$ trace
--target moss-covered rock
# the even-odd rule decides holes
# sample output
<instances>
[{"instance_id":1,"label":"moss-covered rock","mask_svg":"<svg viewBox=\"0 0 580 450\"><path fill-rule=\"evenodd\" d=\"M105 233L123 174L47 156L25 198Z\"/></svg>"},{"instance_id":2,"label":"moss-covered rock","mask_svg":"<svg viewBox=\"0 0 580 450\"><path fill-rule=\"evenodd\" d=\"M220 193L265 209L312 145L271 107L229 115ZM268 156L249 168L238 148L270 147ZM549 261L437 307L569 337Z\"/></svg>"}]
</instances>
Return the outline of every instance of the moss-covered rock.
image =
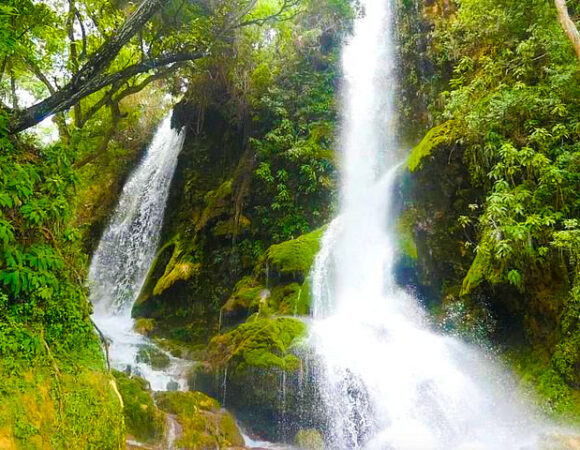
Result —
<instances>
[{"instance_id":1,"label":"moss-covered rock","mask_svg":"<svg viewBox=\"0 0 580 450\"><path fill-rule=\"evenodd\" d=\"M153 319L142 318L138 318L135 322L133 327L136 332L145 336L149 336L155 328L155 320Z\"/></svg>"},{"instance_id":2,"label":"moss-covered rock","mask_svg":"<svg viewBox=\"0 0 580 450\"><path fill-rule=\"evenodd\" d=\"M418 251L414 234L414 217L412 211L406 209L400 216L397 222L397 226L396 226L399 250L404 257L414 261L416 261L418 257Z\"/></svg>"},{"instance_id":3,"label":"moss-covered rock","mask_svg":"<svg viewBox=\"0 0 580 450\"><path fill-rule=\"evenodd\" d=\"M222 312L224 319L233 324L238 323L246 319L252 314L259 311L261 303L263 303L269 294L266 288L252 276L246 276L237 283L232 294L222 308Z\"/></svg>"},{"instance_id":4,"label":"moss-covered rock","mask_svg":"<svg viewBox=\"0 0 580 450\"><path fill-rule=\"evenodd\" d=\"M37 366L31 370L14 376L0 365L0 448L28 450L54 448L83 448L120 449L124 444L124 431L123 408L121 400L117 393L114 377L102 371L85 369L78 365L74 373L62 370L57 365Z\"/></svg>"},{"instance_id":5,"label":"moss-covered rock","mask_svg":"<svg viewBox=\"0 0 580 450\"><path fill-rule=\"evenodd\" d=\"M300 320L286 317L267 317L254 315L245 323L230 331L212 339L207 351L205 364L199 365L190 385L222 400L250 432L271 440L284 440L292 442L300 424L312 424L313 429L323 425L325 413L316 406L321 404L319 393L309 374L312 361L306 347L301 345L306 328Z\"/></svg>"},{"instance_id":6,"label":"moss-covered rock","mask_svg":"<svg viewBox=\"0 0 580 450\"><path fill-rule=\"evenodd\" d=\"M235 447L242 447L244 442L233 416L221 408L219 402L200 392L162 392L155 395L159 408L169 414L174 415L181 428L181 433L175 444L180 448L196 450Z\"/></svg>"},{"instance_id":7,"label":"moss-covered rock","mask_svg":"<svg viewBox=\"0 0 580 450\"><path fill-rule=\"evenodd\" d=\"M138 350L136 358L138 362L150 365L153 369L158 370L162 370L168 367L170 363L170 357L160 349L153 345L144 345Z\"/></svg>"},{"instance_id":8,"label":"moss-covered rock","mask_svg":"<svg viewBox=\"0 0 580 450\"><path fill-rule=\"evenodd\" d=\"M207 360L211 367L218 368L229 366L234 370L242 370L247 367L262 368L278 368L284 370L296 370L299 366L299 360L291 351L299 342L306 330L304 323L299 320L290 318L267 318L255 316L245 323L227 333L214 337L208 347Z\"/></svg>"},{"instance_id":9,"label":"moss-covered rock","mask_svg":"<svg viewBox=\"0 0 580 450\"><path fill-rule=\"evenodd\" d=\"M296 435L295 439L295 443L297 448L303 450L324 450L325 446L323 438L320 432L316 430L309 429L307 430L300 430Z\"/></svg>"},{"instance_id":10,"label":"moss-covered rock","mask_svg":"<svg viewBox=\"0 0 580 450\"><path fill-rule=\"evenodd\" d=\"M430 157L435 149L440 146L453 144L455 140L460 136L458 131L459 125L457 121L448 121L431 129L417 146L412 149L408 162L408 167L411 172L415 172L416 170L420 169L425 159Z\"/></svg>"},{"instance_id":11,"label":"moss-covered rock","mask_svg":"<svg viewBox=\"0 0 580 450\"><path fill-rule=\"evenodd\" d=\"M276 275L283 280L303 282L311 269L314 259L320 248L320 241L325 230L325 227L301 236L295 239L271 246L267 251L265 255L265 264L267 268L269 276Z\"/></svg>"},{"instance_id":12,"label":"moss-covered rock","mask_svg":"<svg viewBox=\"0 0 580 450\"><path fill-rule=\"evenodd\" d=\"M117 381L118 389L122 397L124 406L123 411L128 435L140 442L160 441L164 435L166 419L164 414L155 405L147 381L139 377L131 377L118 371L114 371L114 375Z\"/></svg>"}]
</instances>

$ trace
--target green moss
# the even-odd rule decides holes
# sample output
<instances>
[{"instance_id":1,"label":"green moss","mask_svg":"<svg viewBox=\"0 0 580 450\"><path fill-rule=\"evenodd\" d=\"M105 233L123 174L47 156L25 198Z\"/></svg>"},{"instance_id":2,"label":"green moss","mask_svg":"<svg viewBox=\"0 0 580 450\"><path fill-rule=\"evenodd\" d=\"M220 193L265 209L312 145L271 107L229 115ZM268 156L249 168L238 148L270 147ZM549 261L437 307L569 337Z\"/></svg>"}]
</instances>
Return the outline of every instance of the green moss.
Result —
<instances>
[{"instance_id":1,"label":"green moss","mask_svg":"<svg viewBox=\"0 0 580 450\"><path fill-rule=\"evenodd\" d=\"M301 430L296 434L295 441L296 446L298 449L309 450L324 450L325 446L324 441L320 432L316 430L307 429L309 430Z\"/></svg>"},{"instance_id":2,"label":"green moss","mask_svg":"<svg viewBox=\"0 0 580 450\"><path fill-rule=\"evenodd\" d=\"M299 365L299 360L291 351L306 331L306 327L301 321L290 318L272 318L254 317L230 332L214 337L208 347L207 359L211 366L215 368L234 365L234 369L243 369L247 367L268 368L278 368L284 370L296 370Z\"/></svg>"},{"instance_id":3,"label":"green moss","mask_svg":"<svg viewBox=\"0 0 580 450\"><path fill-rule=\"evenodd\" d=\"M270 307L279 314L284 315L307 315L309 312L308 297L309 291L309 286L304 287L299 284L294 282L294 283L276 286L272 290L269 302Z\"/></svg>"},{"instance_id":4,"label":"green moss","mask_svg":"<svg viewBox=\"0 0 580 450\"><path fill-rule=\"evenodd\" d=\"M148 385L147 381L139 377L130 377L123 373L114 371L114 375L117 381L118 389L123 399L124 407L123 411L128 434L132 436L137 440L141 442L147 442L160 439L164 436L165 416L162 412L158 410L148 389Z\"/></svg>"},{"instance_id":5,"label":"green moss","mask_svg":"<svg viewBox=\"0 0 580 450\"><path fill-rule=\"evenodd\" d=\"M518 351L512 351L507 356L509 363L516 371L520 377L523 387L531 390L536 394L539 406L549 415L569 422L580 423L580 392L570 387L562 376L552 367L549 355L540 348Z\"/></svg>"},{"instance_id":6,"label":"green moss","mask_svg":"<svg viewBox=\"0 0 580 450\"><path fill-rule=\"evenodd\" d=\"M487 256L483 252L478 252L465 277L462 284L461 295L466 295L470 294L473 290L479 286L486 276L486 272L490 266Z\"/></svg>"},{"instance_id":7,"label":"green moss","mask_svg":"<svg viewBox=\"0 0 580 450\"><path fill-rule=\"evenodd\" d=\"M204 198L205 206L196 224L196 230L198 231L204 228L208 223L211 220L218 217L227 211L230 206L228 199L233 193L233 179L229 179L224 182L215 190L207 192Z\"/></svg>"},{"instance_id":8,"label":"green moss","mask_svg":"<svg viewBox=\"0 0 580 450\"><path fill-rule=\"evenodd\" d=\"M241 279L236 285L233 293L222 308L224 312L232 312L237 310L258 311L260 302L265 288L253 277L248 276Z\"/></svg>"},{"instance_id":9,"label":"green moss","mask_svg":"<svg viewBox=\"0 0 580 450\"><path fill-rule=\"evenodd\" d=\"M244 441L232 415L226 411L222 410L218 401L200 392L162 392L156 394L157 403L160 409L175 416L182 429L182 433L176 444L181 448L209 449L218 448L224 448L244 445Z\"/></svg>"},{"instance_id":10,"label":"green moss","mask_svg":"<svg viewBox=\"0 0 580 450\"><path fill-rule=\"evenodd\" d=\"M161 246L152 262L146 279L140 292L135 304L138 307L148 301L153 295L153 291L156 286L158 280L163 276L166 271L167 265L176 258L174 256L180 246L180 236L176 235L170 240Z\"/></svg>"},{"instance_id":11,"label":"green moss","mask_svg":"<svg viewBox=\"0 0 580 450\"><path fill-rule=\"evenodd\" d=\"M7 372L0 366L0 448L12 449L83 448L118 449L124 447L124 424L121 401L115 391L114 378L103 372L88 370L79 366L74 373L68 373L55 365L34 367L29 371L14 375Z\"/></svg>"},{"instance_id":12,"label":"green moss","mask_svg":"<svg viewBox=\"0 0 580 450\"><path fill-rule=\"evenodd\" d=\"M213 235L217 237L224 236L233 236L238 234L242 231L250 227L251 223L249 219L245 216L241 215L237 221L233 218L227 219L229 220L220 221L214 226L213 231Z\"/></svg>"},{"instance_id":13,"label":"green moss","mask_svg":"<svg viewBox=\"0 0 580 450\"><path fill-rule=\"evenodd\" d=\"M418 260L418 251L414 236L414 218L412 210L405 210L397 222L397 233L399 248L403 255L413 260Z\"/></svg>"},{"instance_id":14,"label":"green moss","mask_svg":"<svg viewBox=\"0 0 580 450\"><path fill-rule=\"evenodd\" d=\"M199 263L193 263L182 256L184 252L180 240L173 240L174 245L173 253L168 263L162 276L157 281L152 292L154 296L158 296L175 284L178 281L186 281L198 273L201 266Z\"/></svg>"},{"instance_id":15,"label":"green moss","mask_svg":"<svg viewBox=\"0 0 580 450\"><path fill-rule=\"evenodd\" d=\"M458 135L458 125L457 121L448 121L431 129L423 139L411 152L408 162L408 168L412 173L421 168L422 163L425 158L430 156L435 149L444 144L449 144L456 140Z\"/></svg>"},{"instance_id":16,"label":"green moss","mask_svg":"<svg viewBox=\"0 0 580 450\"><path fill-rule=\"evenodd\" d=\"M305 277L309 272L315 257L319 250L320 246L320 241L326 228L325 226L308 234L303 235L295 239L271 246L266 253L266 262L271 270L283 275L292 274L290 275L300 274Z\"/></svg>"},{"instance_id":17,"label":"green moss","mask_svg":"<svg viewBox=\"0 0 580 450\"><path fill-rule=\"evenodd\" d=\"M139 318L135 320L134 329L137 333L147 336L155 329L155 320L146 318Z\"/></svg>"}]
</instances>

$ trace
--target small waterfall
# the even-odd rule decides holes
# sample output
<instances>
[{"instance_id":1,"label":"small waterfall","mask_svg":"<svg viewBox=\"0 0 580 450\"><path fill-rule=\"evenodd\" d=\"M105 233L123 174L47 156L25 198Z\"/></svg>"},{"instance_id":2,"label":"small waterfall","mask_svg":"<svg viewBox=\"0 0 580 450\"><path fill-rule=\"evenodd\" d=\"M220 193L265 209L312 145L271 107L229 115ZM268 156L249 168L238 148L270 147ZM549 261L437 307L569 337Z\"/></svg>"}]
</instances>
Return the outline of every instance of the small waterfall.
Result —
<instances>
[{"instance_id":1,"label":"small waterfall","mask_svg":"<svg viewBox=\"0 0 580 450\"><path fill-rule=\"evenodd\" d=\"M183 145L185 133L171 129L171 120L168 115L160 125L141 163L131 175L122 192L119 203L107 228L102 236L91 262L89 273L90 299L94 306L94 321L110 341L109 354L114 368L138 374L149 381L153 390L164 390L170 388L185 388L184 373L184 362L159 349L148 339L133 330L134 322L131 316L131 310L140 292L158 247L165 208L171 182L177 163L177 159ZM140 351L150 356L155 353L167 362L165 369L153 369L149 363L139 356Z\"/></svg>"},{"instance_id":2,"label":"small waterfall","mask_svg":"<svg viewBox=\"0 0 580 450\"><path fill-rule=\"evenodd\" d=\"M222 384L222 407L224 408L226 407L227 391L227 383L228 371L228 367L227 364L224 370L224 374Z\"/></svg>"},{"instance_id":3,"label":"small waterfall","mask_svg":"<svg viewBox=\"0 0 580 450\"><path fill-rule=\"evenodd\" d=\"M520 398L508 374L491 362L486 354L453 338L432 332L417 299L397 286L393 274L393 263L396 258L396 239L393 235L392 194L398 171L396 138L397 124L393 99L396 92L395 62L392 35L392 0L361 0L363 14L355 23L353 36L343 50L343 67L345 81L342 138L342 168L341 215L327 229L312 274L313 318L310 330L310 341L320 363L316 380L329 418L325 436L329 448L350 448L418 450L441 449L513 449L536 448L542 425L536 419L531 407Z\"/></svg>"}]
</instances>

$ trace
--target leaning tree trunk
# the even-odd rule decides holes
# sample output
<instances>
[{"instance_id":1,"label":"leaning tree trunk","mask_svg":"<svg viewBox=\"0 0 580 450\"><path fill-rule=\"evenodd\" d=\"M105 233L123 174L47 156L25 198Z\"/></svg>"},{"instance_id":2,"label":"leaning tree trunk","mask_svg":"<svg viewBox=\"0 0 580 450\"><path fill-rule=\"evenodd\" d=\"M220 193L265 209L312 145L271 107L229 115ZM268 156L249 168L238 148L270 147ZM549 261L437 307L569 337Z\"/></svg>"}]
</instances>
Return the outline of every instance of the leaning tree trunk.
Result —
<instances>
[{"instance_id":1,"label":"leaning tree trunk","mask_svg":"<svg viewBox=\"0 0 580 450\"><path fill-rule=\"evenodd\" d=\"M15 111L8 130L13 134L35 125L48 116L62 111L73 106L83 98L101 89L108 84L103 85L103 81L116 79L115 75L107 76L103 74L122 48L164 4L164 0L143 0L137 9L127 20L88 60L85 65L74 74L70 82L60 90L43 101L24 110Z\"/></svg>"},{"instance_id":2,"label":"leaning tree trunk","mask_svg":"<svg viewBox=\"0 0 580 450\"><path fill-rule=\"evenodd\" d=\"M554 0L556 7L558 11L558 15L560 23L573 46L580 63L580 34L575 24L570 17L567 6L566 0Z\"/></svg>"}]
</instances>

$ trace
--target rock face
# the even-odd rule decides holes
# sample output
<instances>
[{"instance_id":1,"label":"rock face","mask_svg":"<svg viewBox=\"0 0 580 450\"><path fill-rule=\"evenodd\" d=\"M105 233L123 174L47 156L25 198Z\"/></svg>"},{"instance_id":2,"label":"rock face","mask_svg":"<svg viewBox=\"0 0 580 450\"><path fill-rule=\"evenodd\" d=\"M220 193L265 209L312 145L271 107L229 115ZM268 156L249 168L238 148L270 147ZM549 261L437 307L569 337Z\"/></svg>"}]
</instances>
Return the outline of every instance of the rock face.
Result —
<instances>
[{"instance_id":1,"label":"rock face","mask_svg":"<svg viewBox=\"0 0 580 450\"><path fill-rule=\"evenodd\" d=\"M299 317L310 313L310 289L308 276L324 230L320 230L271 247L267 250L255 269L254 276L242 279L222 309L222 332L211 340L204 354L204 361L198 368L192 380L192 386L220 399L228 406L252 433L274 440L283 440L291 442L300 430L298 423L320 428L324 421L324 413L317 408L321 403L313 378L316 366L304 342L306 335L306 325Z\"/></svg>"},{"instance_id":2,"label":"rock face","mask_svg":"<svg viewBox=\"0 0 580 450\"><path fill-rule=\"evenodd\" d=\"M147 381L139 377L130 377L123 373L115 371L114 374L117 381L118 388L123 400L123 410L128 438L143 443L159 442L163 439L165 431L165 425L166 421L165 414L156 407L149 391Z\"/></svg>"},{"instance_id":3,"label":"rock face","mask_svg":"<svg viewBox=\"0 0 580 450\"><path fill-rule=\"evenodd\" d=\"M181 156L168 206L162 244L134 310L138 328L174 354L191 357L201 362L190 386L219 399L232 410L249 430L273 440L285 439L292 442L297 431L298 416L316 416L304 412L305 396L312 396L307 386L309 375L300 344L307 328L299 317L310 313L310 293L309 274L324 227L263 249L253 247L269 240L255 223L255 216L240 209L242 204L249 212L265 199L249 191L249 178L253 177L254 164L243 150L243 143L236 140L237 132L217 110L206 110L205 125L201 132L196 131L196 107L185 104L180 106L174 120L185 123L190 134ZM144 349L142 356L163 363Z\"/></svg>"},{"instance_id":4,"label":"rock face","mask_svg":"<svg viewBox=\"0 0 580 450\"><path fill-rule=\"evenodd\" d=\"M220 448L243 448L244 442L233 416L221 407L218 401L200 392L159 392L152 394L146 381L138 377L131 377L119 372L114 372L122 398L129 448L142 448L159 449L166 448L168 439L172 441L172 445L177 448L199 450Z\"/></svg>"},{"instance_id":5,"label":"rock face","mask_svg":"<svg viewBox=\"0 0 580 450\"><path fill-rule=\"evenodd\" d=\"M90 371L78 364L74 373L55 365L47 367L35 366L32 370L20 373L18 377L3 377L2 392L0 396L0 448L5 449L89 448L119 448L123 445L124 433L122 406L115 389L115 382L111 375L101 371Z\"/></svg>"},{"instance_id":6,"label":"rock face","mask_svg":"<svg viewBox=\"0 0 580 450\"><path fill-rule=\"evenodd\" d=\"M212 450L216 448L240 448L244 446L244 442L233 416L221 408L219 402L199 392L162 392L155 395L156 401L160 409L174 416L180 427L180 435L176 437L175 443L176 447L186 449Z\"/></svg>"}]
</instances>

